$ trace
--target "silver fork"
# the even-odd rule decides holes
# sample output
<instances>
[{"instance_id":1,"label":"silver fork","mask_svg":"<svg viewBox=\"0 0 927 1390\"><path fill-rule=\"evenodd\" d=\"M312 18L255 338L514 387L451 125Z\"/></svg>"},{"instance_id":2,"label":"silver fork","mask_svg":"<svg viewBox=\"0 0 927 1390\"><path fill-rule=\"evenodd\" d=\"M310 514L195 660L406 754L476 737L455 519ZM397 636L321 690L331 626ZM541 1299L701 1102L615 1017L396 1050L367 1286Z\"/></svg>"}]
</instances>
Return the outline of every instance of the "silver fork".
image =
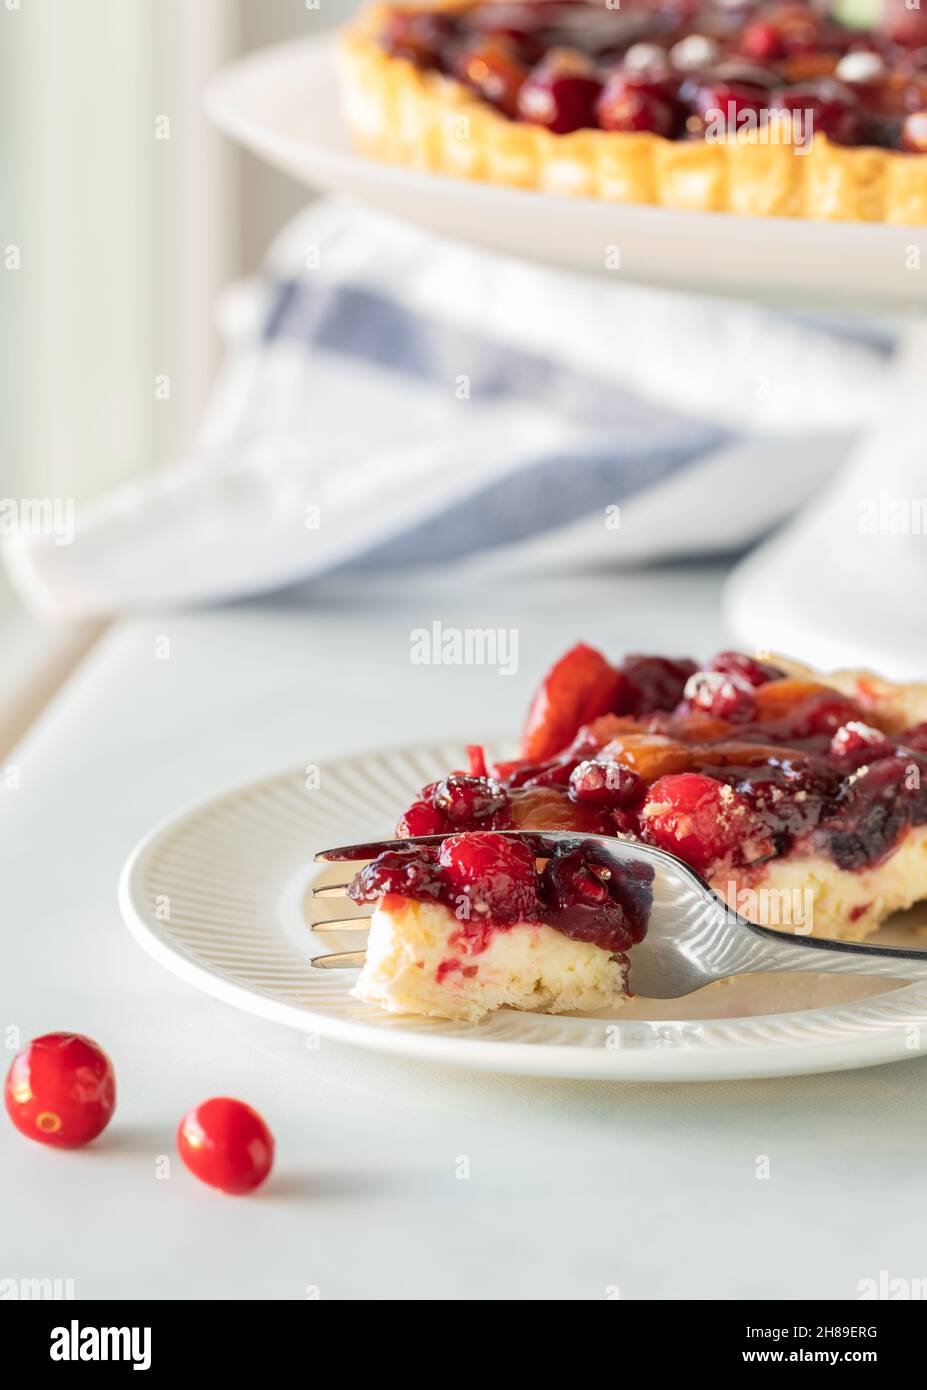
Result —
<instances>
[{"instance_id":1,"label":"silver fork","mask_svg":"<svg viewBox=\"0 0 927 1390\"><path fill-rule=\"evenodd\" d=\"M775 971L853 974L905 980L927 979L927 951L888 948L789 934L753 924L736 912L685 863L662 850L610 837L562 831L498 831L527 845L538 858L584 848L594 852L597 864L611 863L618 872L639 864L652 870L653 904L645 940L630 949L631 981L635 993L650 998L679 998L725 977ZM322 851L315 856L316 862L368 861L382 852L440 844L443 835L359 844ZM310 962L317 968L358 968L363 964L364 951L323 955ZM370 915L314 922L312 931L365 930ZM347 882L312 889L318 898L345 894Z\"/></svg>"}]
</instances>

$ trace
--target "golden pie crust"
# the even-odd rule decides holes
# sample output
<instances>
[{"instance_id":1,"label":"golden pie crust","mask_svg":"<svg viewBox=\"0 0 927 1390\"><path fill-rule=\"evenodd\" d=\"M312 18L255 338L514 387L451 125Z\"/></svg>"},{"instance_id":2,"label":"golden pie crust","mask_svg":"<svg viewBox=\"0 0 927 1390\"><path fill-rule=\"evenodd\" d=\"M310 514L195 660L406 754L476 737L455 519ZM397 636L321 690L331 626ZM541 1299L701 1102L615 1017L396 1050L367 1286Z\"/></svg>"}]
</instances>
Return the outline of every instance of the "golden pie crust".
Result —
<instances>
[{"instance_id":1,"label":"golden pie crust","mask_svg":"<svg viewBox=\"0 0 927 1390\"><path fill-rule=\"evenodd\" d=\"M340 59L346 116L357 148L367 156L416 169L554 194L701 211L905 225L927 224L927 156L867 147L840 147L819 134L807 152L799 155L792 146L735 141L674 141L653 134L586 130L560 136L532 124L508 120L456 80L386 53L377 40L389 15L400 7L378 5L365 12L342 36ZM455 9L459 0L439 0L432 8Z\"/></svg>"}]
</instances>

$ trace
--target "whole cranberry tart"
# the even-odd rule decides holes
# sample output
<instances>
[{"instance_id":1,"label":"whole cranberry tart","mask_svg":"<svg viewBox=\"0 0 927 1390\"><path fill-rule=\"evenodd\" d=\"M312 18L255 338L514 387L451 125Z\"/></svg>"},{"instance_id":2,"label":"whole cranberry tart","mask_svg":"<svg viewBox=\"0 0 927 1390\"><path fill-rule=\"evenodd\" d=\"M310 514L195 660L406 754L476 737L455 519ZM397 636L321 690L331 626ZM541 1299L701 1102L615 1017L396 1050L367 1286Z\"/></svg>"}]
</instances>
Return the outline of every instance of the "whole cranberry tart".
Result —
<instances>
[{"instance_id":1,"label":"whole cranberry tart","mask_svg":"<svg viewBox=\"0 0 927 1390\"><path fill-rule=\"evenodd\" d=\"M877 28L848 27L819 2L673 0L439 0L431 5L380 5L366 12L344 35L342 62L346 112L356 143L368 155L417 168L560 194L695 210L916 225L927 223L927 10L889 0Z\"/></svg>"},{"instance_id":2,"label":"whole cranberry tart","mask_svg":"<svg viewBox=\"0 0 927 1390\"><path fill-rule=\"evenodd\" d=\"M601 1007L621 999L629 987L627 951L644 938L649 914L650 876L642 864L615 870L590 845L541 862L528 850L497 832L509 829L556 829L619 837L663 848L683 860L743 915L764 925L854 940L873 932L889 914L927 898L927 685L898 685L865 672L816 673L784 658L722 652L704 667L689 659L634 654L615 666L597 650L579 643L551 668L533 699L518 759L488 767L478 746L470 749L470 766L422 789L395 827L398 836L444 836L434 847L401 848L382 855L358 875L349 891L356 901L377 903L357 995L391 1010L473 1019L500 1005L551 1012Z\"/></svg>"}]
</instances>

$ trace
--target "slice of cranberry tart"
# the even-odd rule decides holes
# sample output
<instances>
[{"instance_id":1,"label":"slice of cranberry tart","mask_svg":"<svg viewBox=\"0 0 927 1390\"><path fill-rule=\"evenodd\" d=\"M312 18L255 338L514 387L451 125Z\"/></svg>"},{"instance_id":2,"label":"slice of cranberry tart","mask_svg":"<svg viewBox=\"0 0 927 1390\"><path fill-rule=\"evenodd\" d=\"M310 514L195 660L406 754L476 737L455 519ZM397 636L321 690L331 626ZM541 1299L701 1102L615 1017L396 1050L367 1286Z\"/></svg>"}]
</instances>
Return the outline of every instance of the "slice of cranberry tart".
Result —
<instances>
[{"instance_id":1,"label":"slice of cranberry tart","mask_svg":"<svg viewBox=\"0 0 927 1390\"><path fill-rule=\"evenodd\" d=\"M627 949L644 938L650 909L652 872L643 862L620 866L592 842L539 861L524 843L488 829L449 835L438 844L385 852L359 872L348 892L357 903L375 902L363 970L354 993L390 1011L472 1020L500 1007L551 1013L595 1010L621 1001L628 991Z\"/></svg>"},{"instance_id":2,"label":"slice of cranberry tart","mask_svg":"<svg viewBox=\"0 0 927 1390\"><path fill-rule=\"evenodd\" d=\"M697 210L907 224L927 224L927 12L905 0L889 0L875 26L851 28L816 0L742 0L724 4L682 0L498 0L440 0L430 4L378 5L347 30L341 50L347 120L360 150L377 158L442 173L570 195Z\"/></svg>"},{"instance_id":3,"label":"slice of cranberry tart","mask_svg":"<svg viewBox=\"0 0 927 1390\"><path fill-rule=\"evenodd\" d=\"M749 891L764 887L809 890L813 898L813 929L818 935L859 939L877 928L889 913L927 898L927 685L897 685L864 672L839 672L825 677L782 657L764 659L725 651L704 667L689 659L633 654L616 667L592 647L578 644L550 669L533 700L522 740L521 758L486 769L480 749L471 749L471 767L425 787L398 822L398 835L444 834L513 828L565 829L630 837L676 854L727 897L749 903Z\"/></svg>"}]
</instances>

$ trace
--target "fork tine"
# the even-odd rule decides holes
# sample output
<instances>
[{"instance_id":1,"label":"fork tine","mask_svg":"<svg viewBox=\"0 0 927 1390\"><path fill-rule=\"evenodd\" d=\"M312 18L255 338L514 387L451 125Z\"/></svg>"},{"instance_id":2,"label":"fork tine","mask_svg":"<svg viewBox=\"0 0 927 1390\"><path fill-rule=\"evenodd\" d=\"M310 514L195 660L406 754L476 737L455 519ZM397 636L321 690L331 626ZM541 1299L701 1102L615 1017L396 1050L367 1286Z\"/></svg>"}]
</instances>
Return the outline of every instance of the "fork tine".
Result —
<instances>
[{"instance_id":1,"label":"fork tine","mask_svg":"<svg viewBox=\"0 0 927 1390\"><path fill-rule=\"evenodd\" d=\"M321 898L343 896L349 884L345 883L319 885L311 887L311 896Z\"/></svg>"},{"instance_id":2,"label":"fork tine","mask_svg":"<svg viewBox=\"0 0 927 1390\"><path fill-rule=\"evenodd\" d=\"M360 951L356 952L346 952L330 954L316 957L309 962L313 968L326 969L340 969L359 968L363 966L365 958L365 952Z\"/></svg>"},{"instance_id":3,"label":"fork tine","mask_svg":"<svg viewBox=\"0 0 927 1390\"><path fill-rule=\"evenodd\" d=\"M315 922L310 925L310 930L314 932L351 931L368 930L371 922L371 915L363 915L354 917L327 919Z\"/></svg>"}]
</instances>

